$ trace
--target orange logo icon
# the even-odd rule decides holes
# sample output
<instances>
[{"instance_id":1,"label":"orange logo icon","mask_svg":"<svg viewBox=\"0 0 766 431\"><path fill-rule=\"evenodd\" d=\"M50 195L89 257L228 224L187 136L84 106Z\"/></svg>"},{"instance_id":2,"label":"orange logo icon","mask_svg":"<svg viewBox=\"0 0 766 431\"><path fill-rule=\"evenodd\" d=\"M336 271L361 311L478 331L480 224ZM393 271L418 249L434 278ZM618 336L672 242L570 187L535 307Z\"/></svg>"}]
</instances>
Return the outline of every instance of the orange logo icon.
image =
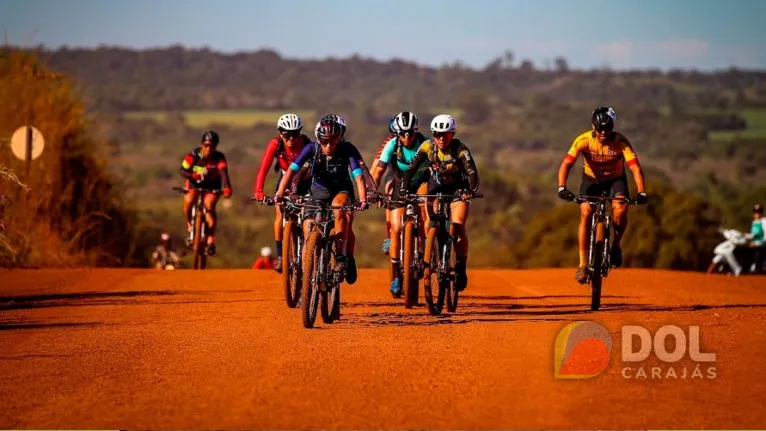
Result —
<instances>
[{"instance_id":1,"label":"orange logo icon","mask_svg":"<svg viewBox=\"0 0 766 431\"><path fill-rule=\"evenodd\" d=\"M588 321L579 321L568 324L560 331L556 338L554 352L554 378L559 379L585 379L592 378L602 373L609 364L612 347L612 341L609 332L602 326L596 323Z\"/></svg>"}]
</instances>

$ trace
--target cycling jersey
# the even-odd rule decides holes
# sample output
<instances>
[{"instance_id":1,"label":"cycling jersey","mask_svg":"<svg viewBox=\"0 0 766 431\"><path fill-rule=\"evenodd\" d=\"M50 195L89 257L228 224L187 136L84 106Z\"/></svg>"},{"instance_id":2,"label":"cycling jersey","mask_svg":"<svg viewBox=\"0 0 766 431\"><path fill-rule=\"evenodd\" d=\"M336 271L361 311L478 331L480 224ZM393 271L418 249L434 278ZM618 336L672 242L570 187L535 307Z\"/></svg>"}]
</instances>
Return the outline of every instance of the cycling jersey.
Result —
<instances>
[{"instance_id":1,"label":"cycling jersey","mask_svg":"<svg viewBox=\"0 0 766 431\"><path fill-rule=\"evenodd\" d=\"M299 141L301 143L289 149L281 140L279 136L270 140L266 148L256 179L254 190L255 194L262 193L267 174L275 158L278 162L274 164L274 170L280 173L279 178L284 173L299 154L304 145L311 141L306 135L302 135L296 139L296 145Z\"/></svg>"},{"instance_id":2,"label":"cycling jersey","mask_svg":"<svg viewBox=\"0 0 766 431\"><path fill-rule=\"evenodd\" d=\"M334 190L347 189L351 184L350 178L355 178L363 174L362 158L357 148L348 141L341 141L337 145L333 154L328 157L322 151L318 142L311 142L306 145L294 161L290 164L289 168L296 172L307 162L311 162L311 170L312 188L315 186L321 189Z\"/></svg>"},{"instance_id":3,"label":"cycling jersey","mask_svg":"<svg viewBox=\"0 0 766 431\"><path fill-rule=\"evenodd\" d=\"M411 184L411 180L424 164L431 172L431 178L436 184L447 185L454 185L467 181L467 187L474 192L478 189L479 181L478 172L469 149L458 139L453 138L446 150L442 150L429 139L422 143L410 165L404 173L404 184L408 189Z\"/></svg>"},{"instance_id":4,"label":"cycling jersey","mask_svg":"<svg viewBox=\"0 0 766 431\"><path fill-rule=\"evenodd\" d=\"M379 160L383 151L385 147L389 141L397 136L397 135L389 133L384 139L382 143L379 147L374 158L374 160Z\"/></svg>"},{"instance_id":5,"label":"cycling jersey","mask_svg":"<svg viewBox=\"0 0 766 431\"><path fill-rule=\"evenodd\" d=\"M765 231L766 227L766 218L761 218L753 221L751 225L751 233L753 242L756 246L760 246L764 244Z\"/></svg>"},{"instance_id":6,"label":"cycling jersey","mask_svg":"<svg viewBox=\"0 0 766 431\"><path fill-rule=\"evenodd\" d=\"M418 133L415 138L412 148L407 148L399 141L400 137L394 137L388 141L379 157L379 166L384 168L390 163L392 170L398 176L407 170L413 160L418 152L421 145L428 139L423 135ZM395 158L396 166L391 163Z\"/></svg>"},{"instance_id":7,"label":"cycling jersey","mask_svg":"<svg viewBox=\"0 0 766 431\"><path fill-rule=\"evenodd\" d=\"M197 147L185 156L180 172L183 177L203 188L212 189L231 188L227 167L227 163L224 153L217 151L213 151L207 159L203 159L201 147Z\"/></svg>"},{"instance_id":8,"label":"cycling jersey","mask_svg":"<svg viewBox=\"0 0 766 431\"><path fill-rule=\"evenodd\" d=\"M583 154L584 174L600 181L617 178L625 175L624 165L632 166L638 163L637 157L630 143L626 137L618 132L614 132L611 138L603 144L599 142L594 131L588 131L579 135L574 141L564 159L571 163L575 162L579 154Z\"/></svg>"}]
</instances>

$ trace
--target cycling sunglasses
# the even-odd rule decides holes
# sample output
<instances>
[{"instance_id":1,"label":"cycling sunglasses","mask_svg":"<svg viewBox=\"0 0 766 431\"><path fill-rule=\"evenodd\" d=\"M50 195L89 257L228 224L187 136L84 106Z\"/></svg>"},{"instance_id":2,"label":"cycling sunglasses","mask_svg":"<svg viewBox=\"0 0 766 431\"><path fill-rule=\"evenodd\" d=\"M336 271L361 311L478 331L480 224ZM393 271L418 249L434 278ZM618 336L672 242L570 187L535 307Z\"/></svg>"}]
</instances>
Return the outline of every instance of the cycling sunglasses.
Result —
<instances>
[{"instance_id":1,"label":"cycling sunglasses","mask_svg":"<svg viewBox=\"0 0 766 431\"><path fill-rule=\"evenodd\" d=\"M595 124L594 126L596 131L600 133L606 132L608 133L613 131L614 127L613 125L603 124Z\"/></svg>"},{"instance_id":2,"label":"cycling sunglasses","mask_svg":"<svg viewBox=\"0 0 766 431\"><path fill-rule=\"evenodd\" d=\"M441 138L449 136L454 136L454 132L433 132L432 136L435 138Z\"/></svg>"},{"instance_id":3,"label":"cycling sunglasses","mask_svg":"<svg viewBox=\"0 0 766 431\"><path fill-rule=\"evenodd\" d=\"M283 139L290 139L295 138L299 136L299 132L297 131L281 131L280 134Z\"/></svg>"},{"instance_id":4,"label":"cycling sunglasses","mask_svg":"<svg viewBox=\"0 0 766 431\"><path fill-rule=\"evenodd\" d=\"M413 130L402 131L398 131L398 135L401 137L411 136L415 136L418 130L416 129L411 129Z\"/></svg>"},{"instance_id":5,"label":"cycling sunglasses","mask_svg":"<svg viewBox=\"0 0 766 431\"><path fill-rule=\"evenodd\" d=\"M331 138L320 138L318 139L318 143L322 146L326 146L335 143L339 142L340 138L338 137L335 137Z\"/></svg>"}]
</instances>

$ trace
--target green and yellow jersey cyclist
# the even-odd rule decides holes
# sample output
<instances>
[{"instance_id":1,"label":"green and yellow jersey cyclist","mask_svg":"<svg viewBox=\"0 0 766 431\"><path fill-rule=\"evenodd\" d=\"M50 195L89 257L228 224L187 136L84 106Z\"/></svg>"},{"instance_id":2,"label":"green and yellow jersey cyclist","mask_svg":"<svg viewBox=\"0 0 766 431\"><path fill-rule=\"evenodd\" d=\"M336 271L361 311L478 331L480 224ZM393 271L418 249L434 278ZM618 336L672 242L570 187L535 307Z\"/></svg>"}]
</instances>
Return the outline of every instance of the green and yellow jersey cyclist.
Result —
<instances>
[{"instance_id":1,"label":"green and yellow jersey cyclist","mask_svg":"<svg viewBox=\"0 0 766 431\"><path fill-rule=\"evenodd\" d=\"M385 143L372 172L373 180L377 190L385 171L390 172L391 192L391 199L395 201L402 198L400 191L404 172L406 171L414 159L421 145L426 141L426 137L419 132L419 120L413 112L404 111L394 117L395 125L398 134ZM399 251L399 236L402 228L401 222L405 209L404 205L394 204L394 209L386 211L387 227L390 240L391 250ZM400 256L395 252L389 254L392 267L390 291L395 298L402 296L402 281L399 277ZM419 235L421 244L425 237L424 223L420 223L421 229ZM424 206L421 210L421 220L425 220ZM412 178L416 183L420 183L420 178Z\"/></svg>"},{"instance_id":2,"label":"green and yellow jersey cyclist","mask_svg":"<svg viewBox=\"0 0 766 431\"><path fill-rule=\"evenodd\" d=\"M479 177L475 162L468 147L461 141L454 138L457 126L455 119L446 113L435 116L431 123L432 138L425 141L420 147L412 162L404 174L402 187L408 192L412 191L414 175L424 168L428 170L427 194L442 193L452 194L458 192L462 198L468 199L476 193L479 185ZM464 290L468 283L466 271L469 246L466 225L469 213L469 202L461 201L451 202L451 218L450 235L457 238L455 249L456 259L455 282L457 290Z\"/></svg>"},{"instance_id":3,"label":"green and yellow jersey cyclist","mask_svg":"<svg viewBox=\"0 0 766 431\"><path fill-rule=\"evenodd\" d=\"M629 140L621 133L615 131L616 112L611 107L599 107L592 112L592 128L576 137L562 163L558 175L559 186L558 195L563 200L573 200L575 195L565 187L568 175L578 156L582 154L584 168L580 191L580 195L598 196L605 192L612 197L630 197L625 165L631 170L638 192L636 203L644 205L647 201L643 173L636 154ZM581 214L578 235L579 264L575 278L580 283L586 283L587 249L592 208L589 203L583 203L579 205ZM624 202L613 201L612 205L614 221L614 236L612 248L610 252L612 265L618 267L622 265L622 256L620 242L627 227L627 206Z\"/></svg>"}]
</instances>

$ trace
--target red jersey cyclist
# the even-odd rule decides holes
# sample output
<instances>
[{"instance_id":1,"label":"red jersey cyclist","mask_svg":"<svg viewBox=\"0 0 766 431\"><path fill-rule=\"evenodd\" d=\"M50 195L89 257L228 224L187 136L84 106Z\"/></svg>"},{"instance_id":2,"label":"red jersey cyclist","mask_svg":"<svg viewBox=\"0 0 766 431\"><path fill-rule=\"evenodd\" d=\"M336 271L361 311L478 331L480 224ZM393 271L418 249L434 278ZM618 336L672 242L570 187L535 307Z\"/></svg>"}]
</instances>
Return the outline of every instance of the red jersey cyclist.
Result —
<instances>
[{"instance_id":1,"label":"red jersey cyclist","mask_svg":"<svg viewBox=\"0 0 766 431\"><path fill-rule=\"evenodd\" d=\"M254 199L263 200L266 196L264 189L264 184L268 173L272 166L277 174L275 191L290 165L300 153L305 145L311 141L307 136L301 133L303 125L302 119L294 113L288 113L281 116L277 122L278 135L269 141L265 150L255 182L254 193ZM281 260L283 231L281 210L279 206L275 206L275 217L273 226L274 232L276 255L274 270L281 274ZM310 185L310 179L300 181L295 192L299 194L306 194Z\"/></svg>"}]
</instances>

